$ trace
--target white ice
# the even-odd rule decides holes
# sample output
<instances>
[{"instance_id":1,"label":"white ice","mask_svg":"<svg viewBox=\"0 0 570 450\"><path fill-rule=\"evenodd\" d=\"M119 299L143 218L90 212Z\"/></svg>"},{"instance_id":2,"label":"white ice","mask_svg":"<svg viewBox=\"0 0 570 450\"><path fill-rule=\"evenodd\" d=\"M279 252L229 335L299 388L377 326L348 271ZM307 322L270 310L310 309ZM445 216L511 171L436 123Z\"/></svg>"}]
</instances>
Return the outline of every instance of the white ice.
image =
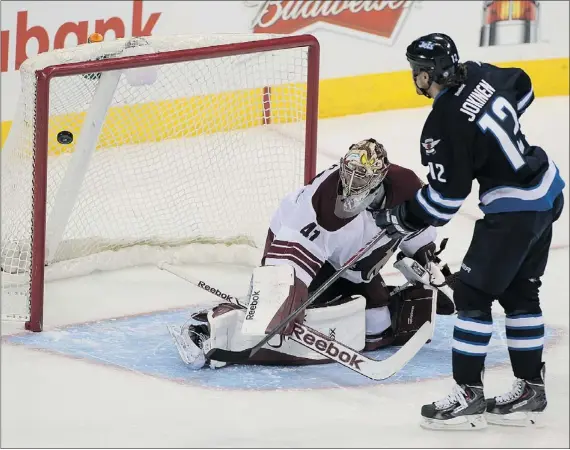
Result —
<instances>
[{"instance_id":1,"label":"white ice","mask_svg":"<svg viewBox=\"0 0 570 450\"><path fill-rule=\"evenodd\" d=\"M112 367L13 345L3 341L1 357L1 447L440 447L569 447L568 246L568 212L567 208L556 226L552 250L542 289L542 303L546 324L565 329L558 343L545 351L549 402L547 426L543 430L494 427L475 433L425 431L418 426L420 406L440 398L448 393L452 385L451 377L405 384L381 384L371 387L289 391L219 391L190 386ZM208 295L153 267L142 267L47 283L46 290L45 328L100 319L124 316L211 301ZM319 169L334 163L351 143L372 136L385 144L392 162L415 169L423 178L426 173L419 160L418 143L422 125L430 109L422 108L322 120L319 124ZM543 146L555 159L564 178L568 183L568 139L569 97L537 99L521 121L529 141ZM470 241L474 220L478 216L475 187L462 213L439 232L451 239L444 257L456 270ZM193 270L231 290L244 292L249 275L247 267L201 266ZM486 395L502 393L510 389L512 374L510 368L490 369L486 375ZM21 324L3 323L2 336L23 330Z\"/></svg>"}]
</instances>

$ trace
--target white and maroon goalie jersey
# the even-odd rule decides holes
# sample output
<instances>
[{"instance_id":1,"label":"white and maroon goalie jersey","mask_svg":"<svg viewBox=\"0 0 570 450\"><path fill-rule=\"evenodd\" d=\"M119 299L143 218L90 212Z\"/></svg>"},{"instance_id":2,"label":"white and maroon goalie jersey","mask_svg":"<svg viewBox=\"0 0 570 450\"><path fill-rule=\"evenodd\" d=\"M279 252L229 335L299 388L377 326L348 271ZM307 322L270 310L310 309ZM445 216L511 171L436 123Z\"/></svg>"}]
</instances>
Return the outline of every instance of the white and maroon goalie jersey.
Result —
<instances>
[{"instance_id":1,"label":"white and maroon goalie jersey","mask_svg":"<svg viewBox=\"0 0 570 450\"><path fill-rule=\"evenodd\" d=\"M347 218L337 213L340 194L340 180L338 166L334 165L318 175L307 185L285 197L271 219L262 265L288 264L293 266L297 277L309 287L321 269L326 264L337 270L380 231L370 211L366 210L352 217ZM422 182L412 170L391 164L373 203L383 208L391 208L413 197L422 186ZM397 249L397 242L384 238L358 262L341 276L355 283L369 283ZM408 256L413 256L416 251L436 238L436 231L432 226L413 235L401 242L400 248Z\"/></svg>"}]
</instances>

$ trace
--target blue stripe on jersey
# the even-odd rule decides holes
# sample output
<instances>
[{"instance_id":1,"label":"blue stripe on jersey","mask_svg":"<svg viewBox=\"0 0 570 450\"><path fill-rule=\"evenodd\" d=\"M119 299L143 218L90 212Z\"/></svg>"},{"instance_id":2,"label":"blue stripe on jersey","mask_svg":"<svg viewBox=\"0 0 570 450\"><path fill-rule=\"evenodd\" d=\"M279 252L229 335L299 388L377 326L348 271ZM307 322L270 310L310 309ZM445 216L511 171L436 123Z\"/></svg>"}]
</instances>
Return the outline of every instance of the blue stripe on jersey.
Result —
<instances>
[{"instance_id":1,"label":"blue stripe on jersey","mask_svg":"<svg viewBox=\"0 0 570 450\"><path fill-rule=\"evenodd\" d=\"M438 192L430 185L428 185L427 192L428 199L432 204L455 211L457 211L461 206L465 198L447 198L442 195Z\"/></svg>"},{"instance_id":2,"label":"blue stripe on jersey","mask_svg":"<svg viewBox=\"0 0 570 450\"><path fill-rule=\"evenodd\" d=\"M560 176L559 171L555 164L549 158L549 167L538 184L527 188L521 188L506 186L497 187L490 190L480 196L480 202L479 207L485 214L492 213L527 211L546 211L552 208L555 199L562 191L565 186L564 182Z\"/></svg>"},{"instance_id":3,"label":"blue stripe on jersey","mask_svg":"<svg viewBox=\"0 0 570 450\"><path fill-rule=\"evenodd\" d=\"M429 200L429 193L426 197L425 191L428 189L425 185L422 189L417 191L416 195L416 199L418 203L427 214L435 218L440 222L448 222L454 215L458 208L451 209L435 204Z\"/></svg>"}]
</instances>

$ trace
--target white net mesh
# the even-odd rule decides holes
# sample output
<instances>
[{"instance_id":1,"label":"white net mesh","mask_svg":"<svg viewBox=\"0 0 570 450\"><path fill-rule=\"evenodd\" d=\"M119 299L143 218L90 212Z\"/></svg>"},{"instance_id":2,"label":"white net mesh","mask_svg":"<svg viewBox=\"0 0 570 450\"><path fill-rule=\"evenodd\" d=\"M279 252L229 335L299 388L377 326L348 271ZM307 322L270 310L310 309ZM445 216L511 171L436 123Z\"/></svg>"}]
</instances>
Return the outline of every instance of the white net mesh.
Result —
<instances>
[{"instance_id":1,"label":"white net mesh","mask_svg":"<svg viewBox=\"0 0 570 450\"><path fill-rule=\"evenodd\" d=\"M308 50L304 47L159 65L147 68L53 78L50 83L46 247L46 280L167 260L176 262L214 260L252 263L260 257L270 217L282 196L304 183ZM1 187L3 316L28 316L32 232L36 70L53 65L273 38L267 35L153 37L91 44L40 54L21 65L22 92L13 125L2 152ZM58 143L63 138L74 136L71 143Z\"/></svg>"}]
</instances>

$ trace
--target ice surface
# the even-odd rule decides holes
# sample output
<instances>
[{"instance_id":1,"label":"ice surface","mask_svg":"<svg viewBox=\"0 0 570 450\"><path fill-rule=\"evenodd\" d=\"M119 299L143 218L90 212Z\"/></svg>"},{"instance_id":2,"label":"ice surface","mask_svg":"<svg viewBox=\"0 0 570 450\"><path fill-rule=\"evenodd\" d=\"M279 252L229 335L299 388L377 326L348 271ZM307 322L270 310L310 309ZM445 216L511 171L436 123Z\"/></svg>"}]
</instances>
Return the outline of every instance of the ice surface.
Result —
<instances>
[{"instance_id":1,"label":"ice surface","mask_svg":"<svg viewBox=\"0 0 570 450\"><path fill-rule=\"evenodd\" d=\"M244 389L246 371L233 370L241 383L231 388L204 381L189 383L186 375L166 377L139 368L154 367L153 350L158 357L175 351L166 339L141 338L140 367L117 364L120 354L105 350L104 331L113 331L116 340L124 340L149 313L158 312L169 320L179 321L185 310L214 302L209 295L154 267L134 268L47 283L46 292L45 337L33 336L36 346L40 340L47 351L7 342L22 332L21 324L3 323L1 365L1 446L6 447L403 447L569 447L568 249L568 208L555 227L552 251L542 290L542 304L549 337L545 354L549 403L547 428L539 430L492 427L478 433L434 432L418 427L420 405L446 396L452 384L450 376L410 381L423 363L419 356L406 370L409 377L396 383L350 383L354 374L333 365L307 371L316 380L326 380L328 385L297 384L260 387L264 374L256 373L255 388ZM423 108L324 120L319 123L319 169L336 161L351 143L373 136L385 145L392 161L416 170L423 178L425 171L419 160L418 143L422 125L430 109ZM544 146L554 158L565 180L569 181L568 166L568 97L538 99L520 121L529 141ZM439 234L450 239L444 258L456 269L470 240L474 219L480 216L474 190L458 216ZM244 266L201 265L191 267L195 274L214 281L224 290L245 293L250 269ZM510 367L491 365L485 376L487 396L509 391L512 378ZM268 384L279 381L289 369L269 369L264 373ZM399 280L388 267L388 282ZM501 319L501 309L496 308L497 325ZM130 343L131 361L137 345ZM450 331L441 320L440 332ZM293 377L299 377L300 371L290 371ZM64 348L67 355L54 353ZM445 361L444 350L437 357ZM72 342L76 351L68 351ZM180 364L174 357L171 364Z\"/></svg>"}]
</instances>

